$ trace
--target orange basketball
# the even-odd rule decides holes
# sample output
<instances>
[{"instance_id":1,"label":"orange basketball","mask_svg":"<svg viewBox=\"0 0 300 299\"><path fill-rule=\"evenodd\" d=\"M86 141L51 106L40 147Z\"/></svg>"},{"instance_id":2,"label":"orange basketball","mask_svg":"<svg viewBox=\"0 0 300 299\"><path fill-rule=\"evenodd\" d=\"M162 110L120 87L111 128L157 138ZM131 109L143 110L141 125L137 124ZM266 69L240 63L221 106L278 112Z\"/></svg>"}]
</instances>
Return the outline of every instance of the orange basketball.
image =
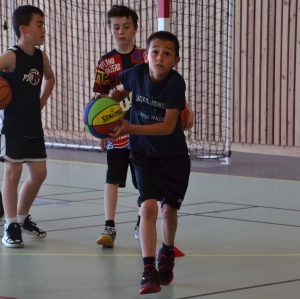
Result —
<instances>
[{"instance_id":1,"label":"orange basketball","mask_svg":"<svg viewBox=\"0 0 300 299\"><path fill-rule=\"evenodd\" d=\"M12 92L11 88L9 84L4 78L0 77L0 110L5 109L8 105L10 102L12 98Z\"/></svg>"},{"instance_id":2,"label":"orange basketball","mask_svg":"<svg viewBox=\"0 0 300 299\"><path fill-rule=\"evenodd\" d=\"M186 108L182 110L181 111L181 117L182 125L183 129L185 129L187 125L188 121L188 116L189 116L187 108Z\"/></svg>"}]
</instances>

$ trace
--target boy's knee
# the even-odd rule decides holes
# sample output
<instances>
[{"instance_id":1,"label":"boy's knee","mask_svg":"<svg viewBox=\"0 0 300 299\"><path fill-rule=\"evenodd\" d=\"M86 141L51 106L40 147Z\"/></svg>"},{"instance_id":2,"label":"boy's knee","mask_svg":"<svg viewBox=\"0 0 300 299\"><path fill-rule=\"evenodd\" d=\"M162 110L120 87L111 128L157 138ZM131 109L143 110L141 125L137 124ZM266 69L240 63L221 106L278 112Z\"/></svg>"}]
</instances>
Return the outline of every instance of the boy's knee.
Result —
<instances>
[{"instance_id":1,"label":"boy's knee","mask_svg":"<svg viewBox=\"0 0 300 299\"><path fill-rule=\"evenodd\" d=\"M33 176L32 174L32 179L36 181L40 181L38 182L43 183L47 176L47 170L45 169L41 169L35 173L34 174Z\"/></svg>"},{"instance_id":2,"label":"boy's knee","mask_svg":"<svg viewBox=\"0 0 300 299\"><path fill-rule=\"evenodd\" d=\"M45 178L46 180L47 174L47 170L43 171L40 175L40 178L41 182L44 182Z\"/></svg>"},{"instance_id":3,"label":"boy's knee","mask_svg":"<svg viewBox=\"0 0 300 299\"><path fill-rule=\"evenodd\" d=\"M47 168L42 166L43 167L32 167L32 165L30 165L29 168L29 174L28 179L32 182L41 184L46 179L47 173Z\"/></svg>"},{"instance_id":4,"label":"boy's knee","mask_svg":"<svg viewBox=\"0 0 300 299\"><path fill-rule=\"evenodd\" d=\"M171 206L166 203L166 205L165 203L161 209L161 214L163 218L167 219L171 219L175 217L177 217L177 209L172 208Z\"/></svg>"},{"instance_id":5,"label":"boy's knee","mask_svg":"<svg viewBox=\"0 0 300 299\"><path fill-rule=\"evenodd\" d=\"M5 179L10 181L11 182L19 182L22 171L22 165L15 164L8 164L10 165L5 165Z\"/></svg>"},{"instance_id":6,"label":"boy's knee","mask_svg":"<svg viewBox=\"0 0 300 299\"><path fill-rule=\"evenodd\" d=\"M153 217L157 217L158 210L157 201L155 200L147 200L143 202L141 206L141 217L148 217L146 218Z\"/></svg>"}]
</instances>

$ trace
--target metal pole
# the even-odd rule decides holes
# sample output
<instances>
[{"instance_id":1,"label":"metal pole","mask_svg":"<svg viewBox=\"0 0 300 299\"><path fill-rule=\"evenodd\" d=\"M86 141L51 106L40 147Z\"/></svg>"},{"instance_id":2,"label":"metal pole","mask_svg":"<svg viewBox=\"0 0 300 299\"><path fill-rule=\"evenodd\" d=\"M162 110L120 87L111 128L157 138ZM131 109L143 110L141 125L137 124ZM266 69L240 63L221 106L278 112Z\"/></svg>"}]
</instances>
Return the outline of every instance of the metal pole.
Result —
<instances>
[{"instance_id":1,"label":"metal pole","mask_svg":"<svg viewBox=\"0 0 300 299\"><path fill-rule=\"evenodd\" d=\"M172 0L158 0L158 30L161 31L161 30L166 31L170 31L170 1Z\"/></svg>"},{"instance_id":2,"label":"metal pole","mask_svg":"<svg viewBox=\"0 0 300 299\"><path fill-rule=\"evenodd\" d=\"M230 119L231 107L231 37L232 39L231 34L232 34L231 30L232 24L231 26L232 16L232 0L228 0L228 13L227 34L228 38L227 45L227 71L226 102L227 102L226 117L227 121L226 122L226 140L225 149L228 154L230 154L230 141L231 143L230 136L231 132L230 127L231 123ZM228 155L225 159L224 165L225 164L230 164L230 158Z\"/></svg>"},{"instance_id":3,"label":"metal pole","mask_svg":"<svg viewBox=\"0 0 300 299\"><path fill-rule=\"evenodd\" d=\"M15 39L15 35L12 24L11 27L11 31L12 39L11 37L12 45L15 45L16 41ZM15 1L13 0L11 0L11 11L13 12L15 9Z\"/></svg>"}]
</instances>

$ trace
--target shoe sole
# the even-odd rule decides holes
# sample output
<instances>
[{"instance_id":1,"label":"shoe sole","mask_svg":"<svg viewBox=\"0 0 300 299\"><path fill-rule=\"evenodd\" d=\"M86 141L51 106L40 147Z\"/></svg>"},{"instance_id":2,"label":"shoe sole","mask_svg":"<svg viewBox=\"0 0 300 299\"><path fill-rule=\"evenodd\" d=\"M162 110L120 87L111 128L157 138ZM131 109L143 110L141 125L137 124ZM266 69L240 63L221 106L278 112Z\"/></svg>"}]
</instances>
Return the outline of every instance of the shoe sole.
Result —
<instances>
[{"instance_id":1,"label":"shoe sole","mask_svg":"<svg viewBox=\"0 0 300 299\"><path fill-rule=\"evenodd\" d=\"M157 293L161 291L161 290L160 286L152 284L147 284L149 285L142 286L139 291L139 294L143 295L144 294Z\"/></svg>"},{"instance_id":2,"label":"shoe sole","mask_svg":"<svg viewBox=\"0 0 300 299\"><path fill-rule=\"evenodd\" d=\"M22 228L22 233L27 235L34 239L42 239L46 237L48 235L46 234L42 236L38 236L30 232L23 229Z\"/></svg>"},{"instance_id":3,"label":"shoe sole","mask_svg":"<svg viewBox=\"0 0 300 299\"><path fill-rule=\"evenodd\" d=\"M114 247L114 241L110 238L112 237L106 236L102 236L95 242L99 245L102 245L104 247Z\"/></svg>"},{"instance_id":4,"label":"shoe sole","mask_svg":"<svg viewBox=\"0 0 300 299\"><path fill-rule=\"evenodd\" d=\"M12 248L23 248L24 246L24 244L11 244L4 242L6 241L2 239L2 243L3 243L5 247Z\"/></svg>"}]
</instances>

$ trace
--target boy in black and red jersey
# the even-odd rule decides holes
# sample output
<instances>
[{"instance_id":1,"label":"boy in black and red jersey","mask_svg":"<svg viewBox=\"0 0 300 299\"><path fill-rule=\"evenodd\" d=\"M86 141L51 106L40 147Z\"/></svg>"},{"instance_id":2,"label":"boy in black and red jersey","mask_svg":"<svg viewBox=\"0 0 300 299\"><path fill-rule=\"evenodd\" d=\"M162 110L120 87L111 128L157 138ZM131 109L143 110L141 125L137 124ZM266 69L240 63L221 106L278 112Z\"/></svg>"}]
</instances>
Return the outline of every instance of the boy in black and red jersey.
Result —
<instances>
[{"instance_id":1,"label":"boy in black and red jersey","mask_svg":"<svg viewBox=\"0 0 300 299\"><path fill-rule=\"evenodd\" d=\"M136 65L144 62L143 54L145 50L138 47L134 44L135 35L138 29L138 17L135 11L125 6L119 5L115 5L108 11L108 26L116 44L116 48L101 57L97 65L94 84L93 91L97 93L96 97L107 97L110 91L117 88L120 82L118 78L119 73ZM113 247L116 235L115 222L115 217L118 195L118 187L125 187L128 168L130 166L133 184L137 189L135 174L133 166L130 160L129 139L128 135L119 138L113 141L101 140L100 143L102 150L107 151L107 162L108 166L104 194L105 220L105 228L97 240L97 244L107 247ZM122 109L126 112L125 117L129 122L130 116L131 101L130 96L120 103ZM138 219L135 229L135 238L139 240L139 229L138 231L140 216Z\"/></svg>"}]
</instances>

